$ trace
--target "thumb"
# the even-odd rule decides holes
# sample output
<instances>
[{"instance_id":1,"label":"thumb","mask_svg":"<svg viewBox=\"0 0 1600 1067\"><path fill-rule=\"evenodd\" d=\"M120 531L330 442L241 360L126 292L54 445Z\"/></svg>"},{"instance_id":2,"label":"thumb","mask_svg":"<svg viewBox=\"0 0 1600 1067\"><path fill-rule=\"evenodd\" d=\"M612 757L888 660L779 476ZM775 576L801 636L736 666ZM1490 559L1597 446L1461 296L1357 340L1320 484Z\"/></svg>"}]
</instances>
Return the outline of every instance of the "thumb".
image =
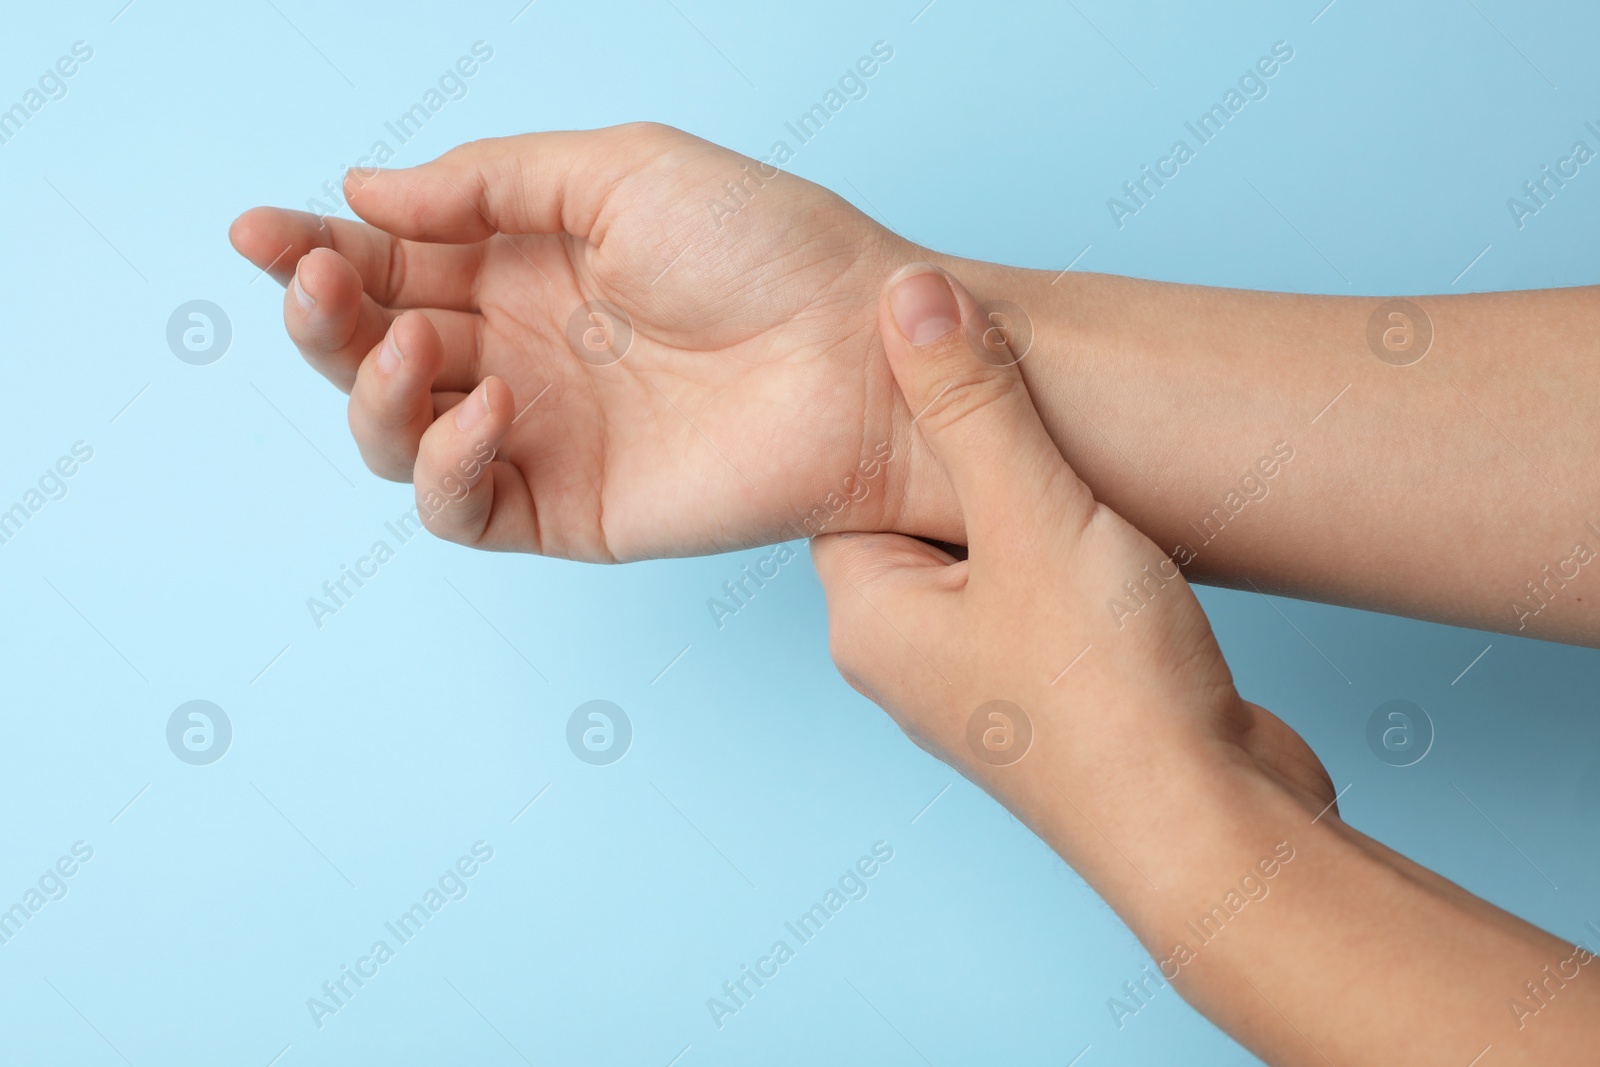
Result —
<instances>
[{"instance_id":1,"label":"thumb","mask_svg":"<svg viewBox=\"0 0 1600 1067\"><path fill-rule=\"evenodd\" d=\"M1078 530L1089 520L1095 506L1092 494L1068 466L1040 421L1006 337L992 325L965 287L947 273L920 262L903 267L887 280L880 304L880 329L888 361L916 425L951 479L971 543L1006 540L1034 525L1017 521L1031 515L1039 522Z\"/></svg>"},{"instance_id":2,"label":"thumb","mask_svg":"<svg viewBox=\"0 0 1600 1067\"><path fill-rule=\"evenodd\" d=\"M457 146L432 161L400 169L356 168L347 173L344 188L347 203L366 223L408 240L438 243L471 243L502 234L555 234L565 232L588 238L609 196L623 179L672 148L697 141L688 135L656 124L637 123L596 130L546 132L477 140Z\"/></svg>"}]
</instances>

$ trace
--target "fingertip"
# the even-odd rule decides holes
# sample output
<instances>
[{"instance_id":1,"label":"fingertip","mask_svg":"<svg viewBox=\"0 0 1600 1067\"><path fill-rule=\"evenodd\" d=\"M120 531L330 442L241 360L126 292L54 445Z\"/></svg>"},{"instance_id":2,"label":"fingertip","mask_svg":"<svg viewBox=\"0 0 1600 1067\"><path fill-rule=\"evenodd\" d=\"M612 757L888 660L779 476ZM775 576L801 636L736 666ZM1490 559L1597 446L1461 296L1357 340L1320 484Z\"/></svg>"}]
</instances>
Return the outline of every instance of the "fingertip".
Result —
<instances>
[{"instance_id":1,"label":"fingertip","mask_svg":"<svg viewBox=\"0 0 1600 1067\"><path fill-rule=\"evenodd\" d=\"M496 443L506 434L515 418L515 397L512 389L504 379L490 374L484 381L482 386L490 412L490 418L483 434L485 438Z\"/></svg>"},{"instance_id":2,"label":"fingertip","mask_svg":"<svg viewBox=\"0 0 1600 1067\"><path fill-rule=\"evenodd\" d=\"M343 305L362 293L362 285L359 274L351 263L338 253L328 248L314 248L301 258L296 265L291 284L296 299L302 309L308 311L319 305Z\"/></svg>"},{"instance_id":3,"label":"fingertip","mask_svg":"<svg viewBox=\"0 0 1600 1067\"><path fill-rule=\"evenodd\" d=\"M251 239L254 235L251 215L257 209L251 209L236 217L231 223L228 229L228 239L234 250L246 258L251 258L247 249L253 245Z\"/></svg>"},{"instance_id":4,"label":"fingertip","mask_svg":"<svg viewBox=\"0 0 1600 1067\"><path fill-rule=\"evenodd\" d=\"M430 392L444 361L443 344L437 329L425 313L413 310L403 313L392 322L380 341L363 362L360 374L371 377L375 404L379 410L374 420L381 425L407 423L425 412L430 424L435 414Z\"/></svg>"},{"instance_id":5,"label":"fingertip","mask_svg":"<svg viewBox=\"0 0 1600 1067\"><path fill-rule=\"evenodd\" d=\"M498 376L490 375L480 382L453 411L452 423L457 431L479 440L496 441L514 420L511 411L514 400L510 387Z\"/></svg>"},{"instance_id":6,"label":"fingertip","mask_svg":"<svg viewBox=\"0 0 1600 1067\"><path fill-rule=\"evenodd\" d=\"M273 249L272 232L276 227L278 209L258 205L238 215L229 226L228 236L231 246L242 256L257 266L264 268L283 251L282 244Z\"/></svg>"},{"instance_id":7,"label":"fingertip","mask_svg":"<svg viewBox=\"0 0 1600 1067\"><path fill-rule=\"evenodd\" d=\"M913 347L922 347L953 335L962 324L963 316L955 281L930 263L918 262L902 266L885 283L886 299L892 321L901 337Z\"/></svg>"},{"instance_id":8,"label":"fingertip","mask_svg":"<svg viewBox=\"0 0 1600 1067\"><path fill-rule=\"evenodd\" d=\"M961 358L967 318L976 312L976 302L958 281L929 262L914 262L903 265L885 280L880 295L879 326L885 357L899 390L914 414L920 418L951 383L983 377L983 366L968 366Z\"/></svg>"},{"instance_id":9,"label":"fingertip","mask_svg":"<svg viewBox=\"0 0 1600 1067\"><path fill-rule=\"evenodd\" d=\"M508 383L497 375L490 375L484 379L483 385L490 402L490 408L497 420L508 420L514 403L514 394Z\"/></svg>"},{"instance_id":10,"label":"fingertip","mask_svg":"<svg viewBox=\"0 0 1600 1067\"><path fill-rule=\"evenodd\" d=\"M386 182L386 176L395 173L395 169L375 167L358 167L348 168L342 182L342 189L347 202L362 198L369 188L375 186L380 190Z\"/></svg>"},{"instance_id":11,"label":"fingertip","mask_svg":"<svg viewBox=\"0 0 1600 1067\"><path fill-rule=\"evenodd\" d=\"M443 342L435 325L425 312L413 309L401 313L391 325L384 342L391 346L394 365L383 367L389 371L397 370L403 365L408 371L414 369L428 369L430 380L443 362Z\"/></svg>"},{"instance_id":12,"label":"fingertip","mask_svg":"<svg viewBox=\"0 0 1600 1067\"><path fill-rule=\"evenodd\" d=\"M317 248L302 256L283 280L286 286L283 302L284 323L291 338L309 362L348 393L363 360L386 332L388 321L377 308L364 318L362 282L354 266L331 249Z\"/></svg>"}]
</instances>

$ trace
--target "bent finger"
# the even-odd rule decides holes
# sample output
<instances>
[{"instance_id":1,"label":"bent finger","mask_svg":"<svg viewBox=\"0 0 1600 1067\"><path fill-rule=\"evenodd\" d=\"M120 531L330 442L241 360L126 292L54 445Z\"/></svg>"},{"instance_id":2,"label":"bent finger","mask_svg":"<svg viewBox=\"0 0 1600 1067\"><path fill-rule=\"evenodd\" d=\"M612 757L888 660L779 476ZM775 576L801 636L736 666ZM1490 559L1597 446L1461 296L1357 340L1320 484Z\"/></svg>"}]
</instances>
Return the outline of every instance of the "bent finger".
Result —
<instances>
[{"instance_id":1,"label":"bent finger","mask_svg":"<svg viewBox=\"0 0 1600 1067\"><path fill-rule=\"evenodd\" d=\"M382 307L362 291L359 276L351 263L330 249L317 249L302 259L289 283L283 302L286 331L309 364L343 391L350 393L362 362L379 345L400 313ZM481 317L471 312L429 308L416 311L427 317L441 336L444 359L438 375L438 388L468 390L478 382L481 351Z\"/></svg>"},{"instance_id":2,"label":"bent finger","mask_svg":"<svg viewBox=\"0 0 1600 1067\"><path fill-rule=\"evenodd\" d=\"M330 249L350 261L359 274L364 291L382 306L396 308L435 307L477 311L474 289L484 252L482 245L439 244L406 240L362 222L273 207L258 207L241 214L230 227L229 238L235 249L281 284L289 284L297 262L316 248Z\"/></svg>"},{"instance_id":3,"label":"bent finger","mask_svg":"<svg viewBox=\"0 0 1600 1067\"><path fill-rule=\"evenodd\" d=\"M409 168L350 174L344 187L349 204L362 218L387 231L415 240L458 243L481 241L496 234L565 233L588 237L612 188L646 162L663 154L672 144L695 139L679 131L647 122L596 130L545 132L475 141L453 149L433 161Z\"/></svg>"},{"instance_id":4,"label":"bent finger","mask_svg":"<svg viewBox=\"0 0 1600 1067\"><path fill-rule=\"evenodd\" d=\"M503 380L491 375L454 407L435 420L422 435L414 471L418 507L424 525L442 539L484 549L537 551L531 494L520 472L513 465L495 461L496 450L513 421L513 393Z\"/></svg>"},{"instance_id":5,"label":"bent finger","mask_svg":"<svg viewBox=\"0 0 1600 1067\"><path fill-rule=\"evenodd\" d=\"M432 387L444 359L442 340L429 318L415 311L399 315L378 347L362 363L349 399L348 418L352 434L368 467L381 477L397 481L411 480L422 436L437 417Z\"/></svg>"}]
</instances>

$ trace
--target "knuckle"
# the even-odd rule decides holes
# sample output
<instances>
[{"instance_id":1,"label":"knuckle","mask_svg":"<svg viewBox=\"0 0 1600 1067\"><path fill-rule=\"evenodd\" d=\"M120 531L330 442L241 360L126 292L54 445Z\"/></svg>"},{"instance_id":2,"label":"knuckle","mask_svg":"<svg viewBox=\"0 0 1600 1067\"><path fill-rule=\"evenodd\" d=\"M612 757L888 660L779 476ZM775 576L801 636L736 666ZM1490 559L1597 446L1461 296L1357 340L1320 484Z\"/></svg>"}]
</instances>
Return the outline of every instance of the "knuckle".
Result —
<instances>
[{"instance_id":1,"label":"knuckle","mask_svg":"<svg viewBox=\"0 0 1600 1067\"><path fill-rule=\"evenodd\" d=\"M673 126L653 121L638 121L611 128L615 140L607 146L611 159L620 166L610 179L613 188L634 167L649 163L661 168L674 168L691 160L699 143L699 139Z\"/></svg>"},{"instance_id":2,"label":"knuckle","mask_svg":"<svg viewBox=\"0 0 1600 1067\"><path fill-rule=\"evenodd\" d=\"M449 149L436 158L436 162L469 163L500 153L507 143L516 141L514 137L484 137L470 140L459 144Z\"/></svg>"},{"instance_id":3,"label":"knuckle","mask_svg":"<svg viewBox=\"0 0 1600 1067\"><path fill-rule=\"evenodd\" d=\"M616 129L626 139L647 139L657 141L677 136L679 132L676 128L661 122L649 120L638 120L619 125Z\"/></svg>"},{"instance_id":4,"label":"knuckle","mask_svg":"<svg viewBox=\"0 0 1600 1067\"><path fill-rule=\"evenodd\" d=\"M421 490L417 493L418 513L423 526L433 535L443 540L470 546L473 542L465 526L449 513L456 502L442 489Z\"/></svg>"},{"instance_id":5,"label":"knuckle","mask_svg":"<svg viewBox=\"0 0 1600 1067\"><path fill-rule=\"evenodd\" d=\"M928 402L918 419L936 431L970 419L986 417L988 413L1013 401L1017 391L1024 388L1019 375L995 374L992 369L982 366L965 366L958 363L952 369L934 397Z\"/></svg>"}]
</instances>

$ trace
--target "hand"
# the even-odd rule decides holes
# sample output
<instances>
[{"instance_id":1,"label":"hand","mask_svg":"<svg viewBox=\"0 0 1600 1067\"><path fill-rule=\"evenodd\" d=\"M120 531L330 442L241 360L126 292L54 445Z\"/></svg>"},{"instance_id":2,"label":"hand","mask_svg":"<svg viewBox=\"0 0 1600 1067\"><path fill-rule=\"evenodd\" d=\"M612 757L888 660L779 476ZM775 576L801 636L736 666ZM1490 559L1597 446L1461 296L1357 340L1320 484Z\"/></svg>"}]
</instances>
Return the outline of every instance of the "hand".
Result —
<instances>
[{"instance_id":1,"label":"hand","mask_svg":"<svg viewBox=\"0 0 1600 1067\"><path fill-rule=\"evenodd\" d=\"M1131 790L1167 789L1242 767L1275 780L1314 813L1333 802L1333 786L1310 748L1278 718L1239 697L1203 611L1176 567L1148 538L1096 500L1065 462L1037 416L1017 367L980 348L977 304L961 285L937 269L922 264L901 270L887 283L877 311L888 361L921 433L952 482L968 534L969 558L959 560L926 542L895 534L827 534L812 541L816 569L826 590L833 655L845 679L888 712L912 739L995 794L1072 860L1089 827L1069 817L1061 833L1058 792L1093 821L1115 824Z\"/></svg>"},{"instance_id":2,"label":"hand","mask_svg":"<svg viewBox=\"0 0 1600 1067\"><path fill-rule=\"evenodd\" d=\"M230 231L236 249L287 285L283 311L289 333L312 365L350 395L350 426L368 466L384 477L415 481L424 519L436 534L465 544L599 561L702 553L791 539L824 530L900 528L912 482L924 500L948 499L948 485L911 435L911 417L882 360L868 358L876 343L872 301L889 266L912 253L912 247L822 188L670 128L639 124L589 132L548 133L470 143L420 167L347 176L348 203L369 225L265 207L245 213Z\"/></svg>"}]
</instances>

